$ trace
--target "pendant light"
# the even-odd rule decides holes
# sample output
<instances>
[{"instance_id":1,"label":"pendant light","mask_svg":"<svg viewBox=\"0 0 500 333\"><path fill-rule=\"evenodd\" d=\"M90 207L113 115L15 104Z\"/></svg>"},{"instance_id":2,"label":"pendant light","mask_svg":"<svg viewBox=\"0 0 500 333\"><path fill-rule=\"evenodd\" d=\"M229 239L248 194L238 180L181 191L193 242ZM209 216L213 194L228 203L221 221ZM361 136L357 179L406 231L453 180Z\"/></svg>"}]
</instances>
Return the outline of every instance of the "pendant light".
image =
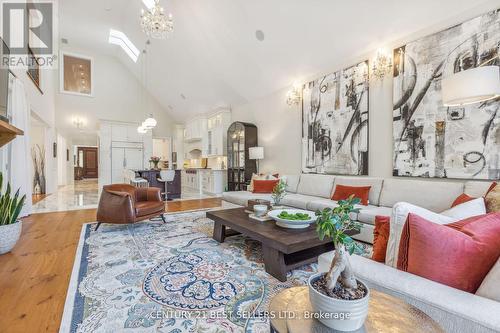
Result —
<instances>
[{"instance_id":1,"label":"pendant light","mask_svg":"<svg viewBox=\"0 0 500 333\"><path fill-rule=\"evenodd\" d=\"M143 98L142 106L146 111L147 107L146 99L147 85L147 47L150 43L149 39L146 43L145 49L143 51L143 77L144 81L142 89L143 93L141 97ZM156 119L154 118L152 113L150 113L148 118L137 128L138 133L143 134L147 133L148 130L151 130L156 127L157 123Z\"/></svg>"}]
</instances>

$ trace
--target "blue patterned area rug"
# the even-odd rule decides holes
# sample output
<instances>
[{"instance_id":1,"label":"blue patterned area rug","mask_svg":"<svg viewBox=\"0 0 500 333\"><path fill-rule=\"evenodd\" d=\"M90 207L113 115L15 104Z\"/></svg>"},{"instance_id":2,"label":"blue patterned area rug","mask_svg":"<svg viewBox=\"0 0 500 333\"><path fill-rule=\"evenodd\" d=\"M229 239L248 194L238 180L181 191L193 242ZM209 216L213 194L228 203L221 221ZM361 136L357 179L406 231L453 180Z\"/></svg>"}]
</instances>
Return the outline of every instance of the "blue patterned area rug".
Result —
<instances>
[{"instance_id":1,"label":"blue patterned area rug","mask_svg":"<svg viewBox=\"0 0 500 333\"><path fill-rule=\"evenodd\" d=\"M265 272L262 261L260 244L242 236L228 237L225 243L220 244L212 239L213 222L205 217L205 212L191 212L166 216L169 223L163 224L159 219L133 225L102 225L96 233L94 224L84 225L68 292L60 332L164 332L168 333L191 332L269 332L269 323L264 314L272 297L282 289L305 284L308 278L316 269L316 264L308 265L289 273L287 282L280 282Z\"/></svg>"}]
</instances>

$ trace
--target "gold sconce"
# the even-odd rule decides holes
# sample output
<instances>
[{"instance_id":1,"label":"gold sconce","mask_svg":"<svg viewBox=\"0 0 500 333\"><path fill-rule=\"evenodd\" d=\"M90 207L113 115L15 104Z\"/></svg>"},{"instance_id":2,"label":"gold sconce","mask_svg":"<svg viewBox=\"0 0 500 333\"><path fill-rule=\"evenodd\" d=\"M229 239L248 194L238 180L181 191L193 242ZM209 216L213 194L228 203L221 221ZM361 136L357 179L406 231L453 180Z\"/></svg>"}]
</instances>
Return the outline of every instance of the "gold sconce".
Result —
<instances>
[{"instance_id":1,"label":"gold sconce","mask_svg":"<svg viewBox=\"0 0 500 333\"><path fill-rule=\"evenodd\" d=\"M296 82L295 82L292 87L287 93L287 97L286 101L289 106L299 105L301 101L302 98L301 93L301 89L300 85Z\"/></svg>"},{"instance_id":2,"label":"gold sconce","mask_svg":"<svg viewBox=\"0 0 500 333\"><path fill-rule=\"evenodd\" d=\"M392 58L383 51L384 50L379 49L377 52L376 58L373 62L371 77L375 78L377 80L383 80L384 77L391 72L392 66Z\"/></svg>"}]
</instances>

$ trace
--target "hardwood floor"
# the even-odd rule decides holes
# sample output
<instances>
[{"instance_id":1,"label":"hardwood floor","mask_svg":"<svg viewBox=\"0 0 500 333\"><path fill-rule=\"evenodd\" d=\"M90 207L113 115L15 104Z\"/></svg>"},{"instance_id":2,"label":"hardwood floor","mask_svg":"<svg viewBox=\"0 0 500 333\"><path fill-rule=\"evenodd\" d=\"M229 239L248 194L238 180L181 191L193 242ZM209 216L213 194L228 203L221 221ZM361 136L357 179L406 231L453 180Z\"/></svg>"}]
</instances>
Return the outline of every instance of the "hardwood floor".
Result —
<instances>
[{"instance_id":1,"label":"hardwood floor","mask_svg":"<svg viewBox=\"0 0 500 333\"><path fill-rule=\"evenodd\" d=\"M95 221L96 217L96 209L34 214L23 220L23 232L20 240L12 252L4 255L0 256L0 332L4 333L39 332L58 332L64 306L66 295L82 224ZM167 203L167 212L175 212L217 207L221 207L221 199L217 198L177 201Z\"/></svg>"}]
</instances>

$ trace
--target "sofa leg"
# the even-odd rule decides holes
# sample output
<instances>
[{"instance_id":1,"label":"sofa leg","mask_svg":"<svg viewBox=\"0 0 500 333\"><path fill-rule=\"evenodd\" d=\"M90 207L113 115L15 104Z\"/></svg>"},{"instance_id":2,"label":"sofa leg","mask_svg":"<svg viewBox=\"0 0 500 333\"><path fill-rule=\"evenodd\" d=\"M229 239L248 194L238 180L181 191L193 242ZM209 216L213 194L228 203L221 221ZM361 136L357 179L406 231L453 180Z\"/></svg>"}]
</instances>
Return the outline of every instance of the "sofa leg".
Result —
<instances>
[{"instance_id":1,"label":"sofa leg","mask_svg":"<svg viewBox=\"0 0 500 333\"><path fill-rule=\"evenodd\" d=\"M163 221L163 223L167 223L166 219L165 218L164 214L162 214L160 215Z\"/></svg>"},{"instance_id":2,"label":"sofa leg","mask_svg":"<svg viewBox=\"0 0 500 333\"><path fill-rule=\"evenodd\" d=\"M103 222L98 222L98 223L94 231L97 231L100 226L102 223Z\"/></svg>"}]
</instances>

